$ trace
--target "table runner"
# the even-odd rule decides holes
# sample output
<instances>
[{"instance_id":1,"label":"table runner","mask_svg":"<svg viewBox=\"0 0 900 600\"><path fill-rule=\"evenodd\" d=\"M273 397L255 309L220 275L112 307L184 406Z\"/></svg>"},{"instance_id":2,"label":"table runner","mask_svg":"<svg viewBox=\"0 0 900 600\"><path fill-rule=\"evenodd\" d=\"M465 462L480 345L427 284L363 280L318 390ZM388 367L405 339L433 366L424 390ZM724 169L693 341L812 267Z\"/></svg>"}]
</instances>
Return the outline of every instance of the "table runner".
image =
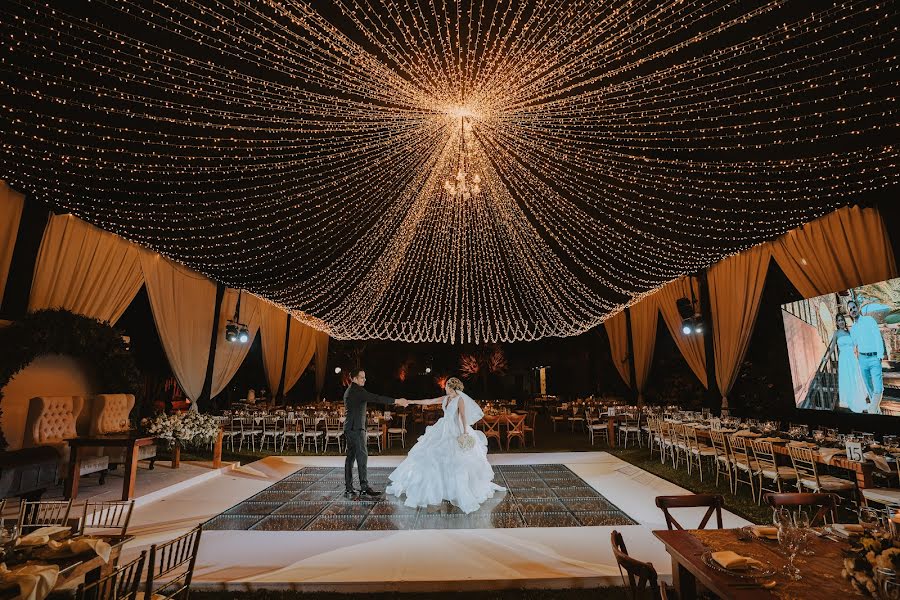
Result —
<instances>
[{"instance_id":1,"label":"table runner","mask_svg":"<svg viewBox=\"0 0 900 600\"><path fill-rule=\"evenodd\" d=\"M774 577L777 582L775 587L766 591L785 600L819 598L831 598L838 599L863 597L850 583L841 576L843 556L841 551L847 546L822 538L814 538L810 543L809 549L814 552L815 556L798 556L794 563L801 571L802 577L801 581L791 581L779 572L787 562L777 543L756 540L750 541L739 541L735 530L725 530L696 530L689 532L711 551L731 550L743 556L747 556L770 564L778 571Z\"/></svg>"}]
</instances>

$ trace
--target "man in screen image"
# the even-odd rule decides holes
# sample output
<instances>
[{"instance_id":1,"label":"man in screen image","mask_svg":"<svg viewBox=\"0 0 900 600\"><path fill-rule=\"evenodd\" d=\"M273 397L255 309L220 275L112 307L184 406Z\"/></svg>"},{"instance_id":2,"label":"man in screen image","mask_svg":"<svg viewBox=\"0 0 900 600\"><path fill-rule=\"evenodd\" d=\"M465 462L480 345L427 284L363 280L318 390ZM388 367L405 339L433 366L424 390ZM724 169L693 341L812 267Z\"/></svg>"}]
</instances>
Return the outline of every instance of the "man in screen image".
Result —
<instances>
[{"instance_id":1,"label":"man in screen image","mask_svg":"<svg viewBox=\"0 0 900 600\"><path fill-rule=\"evenodd\" d=\"M859 358L859 364L863 380L871 400L871 404L867 412L871 414L880 414L880 405L884 390L882 365L881 361L885 353L885 347L880 328L874 318L868 315L861 315L857 301L851 300L847 304L848 313L854 322L850 330L850 334L856 346Z\"/></svg>"}]
</instances>

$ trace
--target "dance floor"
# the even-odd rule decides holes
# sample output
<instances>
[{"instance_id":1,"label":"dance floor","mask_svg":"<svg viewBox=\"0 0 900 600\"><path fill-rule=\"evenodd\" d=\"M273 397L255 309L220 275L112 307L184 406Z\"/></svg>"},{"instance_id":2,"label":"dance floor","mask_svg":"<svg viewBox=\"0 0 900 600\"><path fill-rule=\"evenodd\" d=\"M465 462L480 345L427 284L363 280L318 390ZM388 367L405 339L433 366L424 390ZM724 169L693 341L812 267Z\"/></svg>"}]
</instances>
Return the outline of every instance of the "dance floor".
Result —
<instances>
[{"instance_id":1,"label":"dance floor","mask_svg":"<svg viewBox=\"0 0 900 600\"><path fill-rule=\"evenodd\" d=\"M498 493L490 504L468 518L445 506L418 510L413 523L391 497L375 503L345 503L333 493L343 489L342 456L269 456L135 509L129 532L137 537L124 553L126 558L202 523L206 523L193 581L199 589L243 590L276 589L341 592L474 590L520 588L581 588L623 585L610 545L610 531L620 530L632 554L653 563L664 580L671 579L671 560L651 531L665 528L665 521L654 500L656 495L688 492L605 452L488 454L489 460L509 492ZM404 458L399 456L370 456L371 481L383 490L387 474ZM496 514L513 515L518 527L499 527L493 520ZM296 508L310 513L285 514L292 522L266 530L284 512ZM244 529L223 529L225 518L246 517ZM702 508L678 514L682 522L700 521ZM552 522L528 521L528 514L553 514ZM725 526L735 527L747 522L726 512ZM614 524L585 520L593 513L616 519ZM266 514L235 514L257 508ZM375 523L388 524L388 529L376 530ZM341 530L328 529L338 522ZM492 528L482 528L490 518ZM542 505L553 510L536 511ZM573 489L576 497L565 497Z\"/></svg>"},{"instance_id":2,"label":"dance floor","mask_svg":"<svg viewBox=\"0 0 900 600\"><path fill-rule=\"evenodd\" d=\"M595 526L600 525L634 525L634 521L563 464L537 464L533 465L494 465L494 481L509 491L497 493L477 511L467 515L449 503L424 508L406 507L402 499L387 494L377 501L344 499L344 467L305 467L204 524L206 530L298 531L464 529ZM386 488L391 468L375 467L369 470L369 482L377 488Z\"/></svg>"}]
</instances>

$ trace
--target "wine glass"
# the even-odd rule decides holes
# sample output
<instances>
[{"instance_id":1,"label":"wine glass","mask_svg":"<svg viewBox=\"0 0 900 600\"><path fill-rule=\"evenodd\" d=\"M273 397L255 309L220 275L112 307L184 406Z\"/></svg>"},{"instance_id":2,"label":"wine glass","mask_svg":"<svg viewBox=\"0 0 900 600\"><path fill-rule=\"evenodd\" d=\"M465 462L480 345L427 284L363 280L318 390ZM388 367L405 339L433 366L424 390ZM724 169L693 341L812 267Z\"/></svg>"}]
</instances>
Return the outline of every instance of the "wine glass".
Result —
<instances>
[{"instance_id":1,"label":"wine glass","mask_svg":"<svg viewBox=\"0 0 900 600\"><path fill-rule=\"evenodd\" d=\"M14 548L18 539L18 527L16 523L8 524L1 519L0 520L0 548L3 552L3 558L5 559Z\"/></svg>"},{"instance_id":2,"label":"wine glass","mask_svg":"<svg viewBox=\"0 0 900 600\"><path fill-rule=\"evenodd\" d=\"M808 556L816 554L808 548L810 542L816 534L811 527L810 518L808 513L800 509L795 516L795 524L801 535L801 548L799 552L801 555Z\"/></svg>"},{"instance_id":3,"label":"wine glass","mask_svg":"<svg viewBox=\"0 0 900 600\"><path fill-rule=\"evenodd\" d=\"M858 518L859 522L863 527L865 531L877 537L882 535L884 531L882 518L882 514L878 510L867 507L860 507L858 514Z\"/></svg>"},{"instance_id":4,"label":"wine glass","mask_svg":"<svg viewBox=\"0 0 900 600\"><path fill-rule=\"evenodd\" d=\"M788 558L788 562L784 568L784 572L787 577L793 581L797 581L801 579L800 571L794 564L796 556L800 548L803 533L789 521L778 527L778 541Z\"/></svg>"}]
</instances>

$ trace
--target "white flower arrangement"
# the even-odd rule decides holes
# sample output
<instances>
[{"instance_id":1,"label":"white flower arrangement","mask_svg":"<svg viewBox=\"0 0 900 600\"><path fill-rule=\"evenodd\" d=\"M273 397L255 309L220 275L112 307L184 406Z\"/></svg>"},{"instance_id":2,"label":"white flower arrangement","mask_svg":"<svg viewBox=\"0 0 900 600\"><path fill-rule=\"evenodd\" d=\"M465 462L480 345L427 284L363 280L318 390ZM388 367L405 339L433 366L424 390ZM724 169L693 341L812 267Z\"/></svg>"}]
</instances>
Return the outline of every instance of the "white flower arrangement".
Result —
<instances>
[{"instance_id":1,"label":"white flower arrangement","mask_svg":"<svg viewBox=\"0 0 900 600\"><path fill-rule=\"evenodd\" d=\"M193 411L170 415L160 414L152 419L144 419L141 423L146 433L166 442L171 446L178 442L182 447L189 446L201 446L215 440L220 426L217 420L211 416Z\"/></svg>"},{"instance_id":2,"label":"white flower arrangement","mask_svg":"<svg viewBox=\"0 0 900 600\"><path fill-rule=\"evenodd\" d=\"M879 584L877 570L882 570L887 573L900 571L900 546L889 538L885 537L864 536L852 543L851 549L845 552L842 573L843 577L851 582L856 589L864 594L877 597Z\"/></svg>"}]
</instances>

